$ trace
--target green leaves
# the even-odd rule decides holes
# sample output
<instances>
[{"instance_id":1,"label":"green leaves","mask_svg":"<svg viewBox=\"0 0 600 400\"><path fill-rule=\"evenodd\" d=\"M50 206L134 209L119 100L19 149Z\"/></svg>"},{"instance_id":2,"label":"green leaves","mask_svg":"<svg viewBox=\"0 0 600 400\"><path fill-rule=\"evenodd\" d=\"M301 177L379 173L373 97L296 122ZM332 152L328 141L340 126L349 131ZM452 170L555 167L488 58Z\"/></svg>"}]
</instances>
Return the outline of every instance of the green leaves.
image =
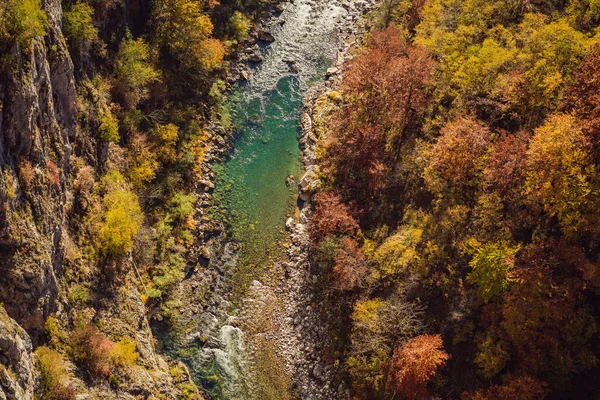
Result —
<instances>
[{"instance_id":1,"label":"green leaves","mask_svg":"<svg viewBox=\"0 0 600 400\"><path fill-rule=\"evenodd\" d=\"M467 280L477 285L477 296L486 303L490 301L509 289L511 278L511 271L514 266L514 255L520 250L518 246L512 246L505 242L480 244L476 239L471 239L468 243L474 256L469 264L473 271L467 276Z\"/></svg>"}]
</instances>

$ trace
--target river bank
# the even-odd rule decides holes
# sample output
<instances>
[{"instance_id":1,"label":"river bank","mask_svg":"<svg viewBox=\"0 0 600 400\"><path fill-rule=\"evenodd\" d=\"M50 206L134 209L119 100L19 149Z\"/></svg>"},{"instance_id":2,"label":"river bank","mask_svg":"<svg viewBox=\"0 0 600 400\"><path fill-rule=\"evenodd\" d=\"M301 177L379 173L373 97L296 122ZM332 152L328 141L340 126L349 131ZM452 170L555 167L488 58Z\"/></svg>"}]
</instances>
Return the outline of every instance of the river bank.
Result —
<instances>
[{"instance_id":1,"label":"river bank","mask_svg":"<svg viewBox=\"0 0 600 400\"><path fill-rule=\"evenodd\" d=\"M196 381L201 384L212 398L240 399L278 396L273 398L331 399L347 397L344 385L334 387L334 366L321 360L319 343L325 332L320 313L312 296L308 248L307 224L311 213L311 202L305 202L298 210L289 202L287 227L290 232L283 232L285 218L277 223L276 242L272 243L280 254L269 258L265 272L249 283L246 295L241 299L231 293L237 272L248 262L242 251L253 243L235 233L236 219L240 211L225 203L221 190L223 171L219 169L223 159L230 160L240 149L240 139L228 132L220 124L212 122L209 127L209 135L214 145L209 149L203 169L204 179L198 182L197 237L195 252L199 262L197 267L189 271L175 292L173 301L179 303L178 312L170 322L177 327L162 338L168 352L188 365ZM247 58L250 71L244 67L235 67L235 72L251 87L267 86L280 79L281 73L298 80L300 90L309 90L303 97L302 128L298 131L301 149L298 154L306 171L304 185L316 168L315 139L311 129L313 101L340 81L344 62L348 57L348 50L365 31L360 17L371 8L373 3L345 1L331 7L331 14L336 16L334 53L331 58L334 64L320 70L323 61L313 62L313 53L303 58L301 53L290 56L294 47L273 53L270 41L261 41L260 52L266 66L254 62L257 46L250 46L242 59ZM273 46L278 46L278 38L294 45L296 30L275 31ZM266 32L290 22L280 19L276 12L259 31ZM312 1L298 4L287 3L289 7L308 8L302 12L311 16L317 13ZM249 224L236 222L245 236ZM288 181L290 195L296 196L295 186ZM299 115L285 113L286 118L293 117L296 125ZM270 139L262 139L265 147L257 151L265 152ZM305 186L301 198L308 200ZM314 84L320 77L328 80ZM316 187L313 179L308 185ZM254 246L260 250L260 241ZM266 182L277 185L283 182Z\"/></svg>"}]
</instances>

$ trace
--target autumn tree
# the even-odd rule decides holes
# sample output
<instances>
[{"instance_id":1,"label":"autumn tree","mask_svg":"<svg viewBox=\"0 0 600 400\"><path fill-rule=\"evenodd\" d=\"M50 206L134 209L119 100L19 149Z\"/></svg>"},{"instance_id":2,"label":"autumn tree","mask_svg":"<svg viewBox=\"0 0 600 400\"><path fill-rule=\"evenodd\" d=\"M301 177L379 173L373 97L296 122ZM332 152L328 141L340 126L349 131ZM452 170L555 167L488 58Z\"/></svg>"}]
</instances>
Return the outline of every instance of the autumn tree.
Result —
<instances>
[{"instance_id":1,"label":"autumn tree","mask_svg":"<svg viewBox=\"0 0 600 400\"><path fill-rule=\"evenodd\" d=\"M116 171L110 171L102 180L106 193L103 199L105 211L103 217L103 222L99 230L99 238L101 245L101 249L109 256L117 257L125 254L133 249L133 240L142 224L143 215L136 195L130 191L122 175Z\"/></svg>"},{"instance_id":2,"label":"autumn tree","mask_svg":"<svg viewBox=\"0 0 600 400\"><path fill-rule=\"evenodd\" d=\"M595 170L591 162L589 141L585 136L574 117L564 114L555 114L550 117L543 126L537 129L531 140L527 154L527 165L526 194L530 200L541 204L550 217L556 217L565 233L572 234L585 229L594 229L599 217L596 212L597 196L597 189L594 184Z\"/></svg>"},{"instance_id":3,"label":"autumn tree","mask_svg":"<svg viewBox=\"0 0 600 400\"><path fill-rule=\"evenodd\" d=\"M356 391L369 397L383 396L386 392L386 383L387 367L392 357L395 343L404 342L423 330L422 309L418 304L409 301L401 294L396 293L385 299L380 298L364 299L359 300L354 306L351 317L352 321L351 344L347 362L353 385Z\"/></svg>"},{"instance_id":4,"label":"autumn tree","mask_svg":"<svg viewBox=\"0 0 600 400\"><path fill-rule=\"evenodd\" d=\"M566 104L566 108L573 111L577 118L583 133L590 142L593 150L593 157L595 162L600 161L600 126L600 45L596 45L590 54L581 63L575 75L574 81L567 92Z\"/></svg>"},{"instance_id":5,"label":"autumn tree","mask_svg":"<svg viewBox=\"0 0 600 400\"><path fill-rule=\"evenodd\" d=\"M24 48L28 47L33 39L38 36L42 36L46 33L47 16L41 5L41 0L5 0L0 5L0 43L10 46L15 43Z\"/></svg>"},{"instance_id":6,"label":"autumn tree","mask_svg":"<svg viewBox=\"0 0 600 400\"><path fill-rule=\"evenodd\" d=\"M155 69L151 62L150 48L143 39L139 38L135 40L130 37L126 37L121 43L119 49L116 59L115 65L117 84L118 89L125 100L125 103L128 108L135 108L140 101L147 97L147 85L161 80L159 71Z\"/></svg>"},{"instance_id":7,"label":"autumn tree","mask_svg":"<svg viewBox=\"0 0 600 400\"><path fill-rule=\"evenodd\" d=\"M310 231L313 238L317 243L329 234L345 235L343 234L355 234L359 228L357 221L351 216L349 207L341 202L339 196L331 192L320 192L313 198L316 204L314 216L311 221Z\"/></svg>"},{"instance_id":8,"label":"autumn tree","mask_svg":"<svg viewBox=\"0 0 600 400\"><path fill-rule=\"evenodd\" d=\"M508 399L529 400L541 400L545 398L547 393L545 382L539 380L526 375L521 376L510 376L500 385L493 385L487 389L479 390L474 393L465 393L461 396L461 400L504 400Z\"/></svg>"},{"instance_id":9,"label":"autumn tree","mask_svg":"<svg viewBox=\"0 0 600 400\"><path fill-rule=\"evenodd\" d=\"M425 182L431 190L437 193L443 193L445 188L453 190L460 194L469 192L478 185L478 179L484 166L482 160L490 145L491 132L486 126L471 117L460 117L444 126L437 141L428 153L429 162L424 172Z\"/></svg>"},{"instance_id":10,"label":"autumn tree","mask_svg":"<svg viewBox=\"0 0 600 400\"><path fill-rule=\"evenodd\" d=\"M334 278L338 286L342 290L353 290L361 287L365 284L365 280L368 272L368 263L363 251L360 248L355 240L346 237L342 241L341 246L337 251L334 260L333 270L332 270Z\"/></svg>"},{"instance_id":11,"label":"autumn tree","mask_svg":"<svg viewBox=\"0 0 600 400\"><path fill-rule=\"evenodd\" d=\"M419 124L419 117L426 102L425 87L430 78L434 68L434 63L423 48L412 46L397 27L390 27L382 31L373 33L368 41L365 49L350 63L342 88L348 100L336 118L331 121L331 140L327 148L328 158L325 163L325 169L332 171L343 197L352 198L360 209L373 208L385 188L392 162L398 155L397 150L407 136L409 131Z\"/></svg>"},{"instance_id":12,"label":"autumn tree","mask_svg":"<svg viewBox=\"0 0 600 400\"><path fill-rule=\"evenodd\" d=\"M220 41L211 37L214 27L209 17L202 12L200 2L189 0L158 0L154 2L153 17L157 42L173 56L182 66L184 71L193 75L203 71L208 71L220 67L225 53L225 49Z\"/></svg>"},{"instance_id":13,"label":"autumn tree","mask_svg":"<svg viewBox=\"0 0 600 400\"><path fill-rule=\"evenodd\" d=\"M430 398L427 388L427 384L440 368L444 367L449 356L443 349L443 343L440 335L420 335L398 346L395 351L390 366L390 374L397 390L400 395L407 399L426 399Z\"/></svg>"},{"instance_id":14,"label":"autumn tree","mask_svg":"<svg viewBox=\"0 0 600 400\"><path fill-rule=\"evenodd\" d=\"M521 190L525 180L526 174L526 155L529 137L525 131L521 131L515 134L503 133L494 141L486 161L485 168L483 172L483 187L487 190L496 193L504 199L511 201L518 200L516 199L522 195Z\"/></svg>"},{"instance_id":15,"label":"autumn tree","mask_svg":"<svg viewBox=\"0 0 600 400\"><path fill-rule=\"evenodd\" d=\"M477 286L477 296L486 303L495 298L501 295L508 290L510 282L514 279L512 276L512 271L514 267L514 257L519 248L510 244L505 242L495 243L479 243L476 239L469 242L473 256L469 264L472 270L467 277L468 281L475 283Z\"/></svg>"},{"instance_id":16,"label":"autumn tree","mask_svg":"<svg viewBox=\"0 0 600 400\"><path fill-rule=\"evenodd\" d=\"M97 38L98 32L93 22L94 10L92 6L86 2L80 1L71 6L68 10L64 12L63 21L63 25L65 33L71 44L77 47L80 51L84 51L88 48L91 41Z\"/></svg>"},{"instance_id":17,"label":"autumn tree","mask_svg":"<svg viewBox=\"0 0 600 400\"><path fill-rule=\"evenodd\" d=\"M588 307L583 303L582 290L584 283L582 279L583 269L588 262L582 251L560 242L534 243L523 250L523 255L517 259L515 271L515 286L506 294L502 308L502 326L513 349L517 368L535 377L551 377L550 382L554 387L562 385L574 374L596 365L597 358L592 351L591 340L598 329Z\"/></svg>"}]
</instances>

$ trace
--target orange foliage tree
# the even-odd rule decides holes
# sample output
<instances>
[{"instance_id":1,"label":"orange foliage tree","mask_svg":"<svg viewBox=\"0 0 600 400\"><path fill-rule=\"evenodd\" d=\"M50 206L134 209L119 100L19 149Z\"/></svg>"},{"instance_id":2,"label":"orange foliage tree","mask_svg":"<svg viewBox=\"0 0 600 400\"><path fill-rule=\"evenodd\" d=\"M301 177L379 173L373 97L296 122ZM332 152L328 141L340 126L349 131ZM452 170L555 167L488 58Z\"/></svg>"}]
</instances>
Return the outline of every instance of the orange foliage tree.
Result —
<instances>
[{"instance_id":1,"label":"orange foliage tree","mask_svg":"<svg viewBox=\"0 0 600 400\"><path fill-rule=\"evenodd\" d=\"M481 161L489 146L491 133L489 129L480 122L470 117L459 117L442 128L440 137L429 153L429 164L425 170L425 180L428 186L435 192L442 192L445 186L456 189L461 192L468 192L469 187L476 186L475 180L478 176L482 165Z\"/></svg>"},{"instance_id":2,"label":"orange foliage tree","mask_svg":"<svg viewBox=\"0 0 600 400\"><path fill-rule=\"evenodd\" d=\"M426 100L425 87L433 71L434 63L423 48L410 45L397 27L389 27L383 31L373 33L367 44L367 48L351 62L342 89L347 100L338 114L331 122L330 137L327 147L328 156L324 163L325 169L335 176L343 198L352 198L360 209L367 209L374 206L385 187L392 160L398 156L397 150L412 125L417 124Z\"/></svg>"},{"instance_id":3,"label":"orange foliage tree","mask_svg":"<svg viewBox=\"0 0 600 400\"><path fill-rule=\"evenodd\" d=\"M575 80L573 84L567 92L566 101L566 108L573 111L579 120L579 123L584 133L592 143L595 162L600 161L600 135L597 134L600 132L600 45L596 45L590 54L581 63L575 76Z\"/></svg>"},{"instance_id":4,"label":"orange foliage tree","mask_svg":"<svg viewBox=\"0 0 600 400\"><path fill-rule=\"evenodd\" d=\"M438 369L444 366L449 358L449 356L443 349L443 343L440 335L420 335L399 346L394 353L390 366L390 374L398 392L406 399L426 399L430 397L426 386L428 382L436 373Z\"/></svg>"}]
</instances>

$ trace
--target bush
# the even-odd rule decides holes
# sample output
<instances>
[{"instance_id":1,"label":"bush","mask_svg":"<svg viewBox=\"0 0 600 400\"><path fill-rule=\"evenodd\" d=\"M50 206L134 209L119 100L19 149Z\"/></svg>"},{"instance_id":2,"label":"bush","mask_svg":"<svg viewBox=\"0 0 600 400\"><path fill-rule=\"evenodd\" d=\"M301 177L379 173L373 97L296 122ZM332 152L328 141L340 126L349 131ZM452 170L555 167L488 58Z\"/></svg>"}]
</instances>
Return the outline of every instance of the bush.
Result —
<instances>
[{"instance_id":1,"label":"bush","mask_svg":"<svg viewBox=\"0 0 600 400\"><path fill-rule=\"evenodd\" d=\"M77 329L70 338L71 353L72 357L78 365L84 368L94 377L99 377L108 378L111 374L111 354L114 344L100 333L98 329L90 325Z\"/></svg>"},{"instance_id":2,"label":"bush","mask_svg":"<svg viewBox=\"0 0 600 400\"><path fill-rule=\"evenodd\" d=\"M181 192L177 192L172 198L169 203L169 211L177 221L182 222L186 221L190 215L194 212L194 206L196 202L196 196L192 194L187 195Z\"/></svg>"},{"instance_id":3,"label":"bush","mask_svg":"<svg viewBox=\"0 0 600 400\"><path fill-rule=\"evenodd\" d=\"M168 124L166 125L157 125L154 130L152 138L157 147L156 152L160 160L164 162L172 162L176 160L177 156L176 146L179 138L179 128L173 124Z\"/></svg>"},{"instance_id":4,"label":"bush","mask_svg":"<svg viewBox=\"0 0 600 400\"><path fill-rule=\"evenodd\" d=\"M100 136L102 140L107 141L111 141L115 143L118 143L120 139L119 128L119 122L116 116L114 116L108 109L101 115L100 119L101 123L100 128Z\"/></svg>"},{"instance_id":5,"label":"bush","mask_svg":"<svg viewBox=\"0 0 600 400\"><path fill-rule=\"evenodd\" d=\"M247 36L248 32L250 28L250 22L248 18L242 13L236 10L232 15L229 20L229 25L231 30L231 34L232 38L240 42L244 40Z\"/></svg>"},{"instance_id":6,"label":"bush","mask_svg":"<svg viewBox=\"0 0 600 400\"><path fill-rule=\"evenodd\" d=\"M37 366L40 372L41 378L41 391L45 400L71 400L76 398L75 390L68 384L69 374L66 367L66 363L61 354L54 350L44 346L37 348L35 354L37 358Z\"/></svg>"},{"instance_id":7,"label":"bush","mask_svg":"<svg viewBox=\"0 0 600 400\"><path fill-rule=\"evenodd\" d=\"M139 358L139 355L136 349L136 343L129 338L125 337L114 344L110 353L110 359L112 364L118 367L134 366Z\"/></svg>"}]
</instances>

